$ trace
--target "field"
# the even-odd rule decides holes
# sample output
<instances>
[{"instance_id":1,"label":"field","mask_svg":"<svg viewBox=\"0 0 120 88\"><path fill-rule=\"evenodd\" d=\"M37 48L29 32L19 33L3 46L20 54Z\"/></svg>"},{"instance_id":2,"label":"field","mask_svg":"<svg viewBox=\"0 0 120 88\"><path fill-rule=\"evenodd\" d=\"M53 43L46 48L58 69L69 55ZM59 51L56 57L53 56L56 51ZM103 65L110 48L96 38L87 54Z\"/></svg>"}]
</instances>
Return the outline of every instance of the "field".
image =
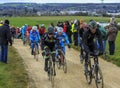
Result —
<instances>
[{"instance_id":1,"label":"field","mask_svg":"<svg viewBox=\"0 0 120 88\"><path fill-rule=\"evenodd\" d=\"M92 17L88 16L43 16L39 17L18 17L4 18L0 18L0 20L9 19L10 20L10 24L15 26L18 27L16 26L20 27L24 25L25 24L33 25L40 24L38 25L43 24L45 24L46 27L48 27L52 21L54 24L55 26L57 22L58 21L63 21L63 22L67 20L70 21L76 19L81 20L79 19L83 19L85 22L89 22L90 19L93 19L100 22L102 21L103 22L109 22L109 19L111 18L107 17L96 17L90 16ZM120 18L117 18L117 22L120 22Z\"/></svg>"}]
</instances>

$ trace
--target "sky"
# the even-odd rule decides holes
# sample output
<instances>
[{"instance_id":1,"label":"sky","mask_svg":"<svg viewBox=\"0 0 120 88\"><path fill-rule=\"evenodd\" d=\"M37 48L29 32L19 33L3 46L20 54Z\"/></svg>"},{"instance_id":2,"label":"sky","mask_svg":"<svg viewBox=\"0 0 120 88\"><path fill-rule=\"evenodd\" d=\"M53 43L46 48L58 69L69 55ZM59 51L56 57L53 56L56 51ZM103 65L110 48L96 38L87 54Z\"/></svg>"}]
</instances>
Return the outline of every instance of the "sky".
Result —
<instances>
[{"instance_id":1,"label":"sky","mask_svg":"<svg viewBox=\"0 0 120 88\"><path fill-rule=\"evenodd\" d=\"M28 2L41 3L101 3L101 0L0 0L0 3L4 3L15 2ZM120 0L104 0L104 3L120 3Z\"/></svg>"}]
</instances>

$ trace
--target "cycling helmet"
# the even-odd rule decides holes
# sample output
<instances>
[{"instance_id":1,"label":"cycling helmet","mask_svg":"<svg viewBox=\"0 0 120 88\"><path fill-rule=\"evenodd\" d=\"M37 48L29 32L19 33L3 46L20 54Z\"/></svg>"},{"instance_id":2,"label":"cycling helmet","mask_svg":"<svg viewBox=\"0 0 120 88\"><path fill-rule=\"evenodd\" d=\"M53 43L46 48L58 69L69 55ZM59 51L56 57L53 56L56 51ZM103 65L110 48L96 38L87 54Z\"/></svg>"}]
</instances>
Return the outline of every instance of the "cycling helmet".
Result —
<instances>
[{"instance_id":1,"label":"cycling helmet","mask_svg":"<svg viewBox=\"0 0 120 88\"><path fill-rule=\"evenodd\" d=\"M37 30L37 26L33 26L32 29L33 30Z\"/></svg>"},{"instance_id":2,"label":"cycling helmet","mask_svg":"<svg viewBox=\"0 0 120 88\"><path fill-rule=\"evenodd\" d=\"M43 24L42 23L41 28L44 28L46 26Z\"/></svg>"},{"instance_id":3,"label":"cycling helmet","mask_svg":"<svg viewBox=\"0 0 120 88\"><path fill-rule=\"evenodd\" d=\"M54 28L50 26L49 28L48 26L48 33L50 34L54 34Z\"/></svg>"},{"instance_id":4,"label":"cycling helmet","mask_svg":"<svg viewBox=\"0 0 120 88\"><path fill-rule=\"evenodd\" d=\"M3 21L1 19L0 24L3 24Z\"/></svg>"},{"instance_id":5,"label":"cycling helmet","mask_svg":"<svg viewBox=\"0 0 120 88\"><path fill-rule=\"evenodd\" d=\"M95 21L91 21L88 26L89 26L90 29L96 29L97 27L97 23Z\"/></svg>"},{"instance_id":6,"label":"cycling helmet","mask_svg":"<svg viewBox=\"0 0 120 88\"><path fill-rule=\"evenodd\" d=\"M57 30L58 33L62 33L63 32L63 28L62 27L58 27Z\"/></svg>"}]
</instances>

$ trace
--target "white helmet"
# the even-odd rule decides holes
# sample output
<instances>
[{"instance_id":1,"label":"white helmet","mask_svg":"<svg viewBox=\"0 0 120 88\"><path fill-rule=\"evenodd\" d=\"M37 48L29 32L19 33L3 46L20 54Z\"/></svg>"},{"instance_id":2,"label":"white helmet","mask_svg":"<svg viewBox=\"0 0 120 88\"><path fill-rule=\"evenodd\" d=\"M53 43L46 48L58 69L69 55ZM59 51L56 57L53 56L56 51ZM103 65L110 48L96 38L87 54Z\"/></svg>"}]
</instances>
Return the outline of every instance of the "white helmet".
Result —
<instances>
[{"instance_id":1,"label":"white helmet","mask_svg":"<svg viewBox=\"0 0 120 88\"><path fill-rule=\"evenodd\" d=\"M1 19L0 23L3 24L3 21Z\"/></svg>"},{"instance_id":2,"label":"white helmet","mask_svg":"<svg viewBox=\"0 0 120 88\"><path fill-rule=\"evenodd\" d=\"M63 32L63 28L61 27L57 27L57 32L60 33L61 32L62 33Z\"/></svg>"},{"instance_id":3,"label":"white helmet","mask_svg":"<svg viewBox=\"0 0 120 88\"><path fill-rule=\"evenodd\" d=\"M37 26L33 26L32 29L33 30L37 30Z\"/></svg>"}]
</instances>

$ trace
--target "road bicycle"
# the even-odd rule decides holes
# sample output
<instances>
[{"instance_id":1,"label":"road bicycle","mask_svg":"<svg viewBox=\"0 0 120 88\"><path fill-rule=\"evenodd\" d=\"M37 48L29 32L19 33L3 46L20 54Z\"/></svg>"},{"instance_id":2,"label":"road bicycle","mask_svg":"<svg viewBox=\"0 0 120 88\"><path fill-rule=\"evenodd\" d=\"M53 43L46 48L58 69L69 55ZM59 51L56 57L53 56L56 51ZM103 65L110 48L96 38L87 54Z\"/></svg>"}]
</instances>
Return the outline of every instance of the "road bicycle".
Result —
<instances>
[{"instance_id":1,"label":"road bicycle","mask_svg":"<svg viewBox=\"0 0 120 88\"><path fill-rule=\"evenodd\" d=\"M37 42L34 42L34 48L33 50L34 60L35 58L37 62L38 60L39 48L38 49Z\"/></svg>"},{"instance_id":2,"label":"road bicycle","mask_svg":"<svg viewBox=\"0 0 120 88\"><path fill-rule=\"evenodd\" d=\"M52 56L53 52L52 52L48 49L47 53L49 54L47 55L49 59L48 62L48 75L50 82L51 80L52 88L54 88L54 78L56 73L55 72L55 62L53 60Z\"/></svg>"},{"instance_id":3,"label":"road bicycle","mask_svg":"<svg viewBox=\"0 0 120 88\"><path fill-rule=\"evenodd\" d=\"M88 84L91 84L93 78L94 78L96 86L96 88L104 88L104 83L102 71L99 64L98 59L98 54L94 55L93 54L89 54L88 57L88 59L85 59L87 57L84 57L85 60L84 70L84 74ZM93 64L91 64L91 59L95 60L94 61Z\"/></svg>"},{"instance_id":4,"label":"road bicycle","mask_svg":"<svg viewBox=\"0 0 120 88\"><path fill-rule=\"evenodd\" d=\"M62 67L62 68L65 74L66 72L67 74L67 65L66 58L61 46L59 46L59 48L58 46L56 50L57 54L56 59L59 60L55 63L57 63L58 70L59 69Z\"/></svg>"}]
</instances>

